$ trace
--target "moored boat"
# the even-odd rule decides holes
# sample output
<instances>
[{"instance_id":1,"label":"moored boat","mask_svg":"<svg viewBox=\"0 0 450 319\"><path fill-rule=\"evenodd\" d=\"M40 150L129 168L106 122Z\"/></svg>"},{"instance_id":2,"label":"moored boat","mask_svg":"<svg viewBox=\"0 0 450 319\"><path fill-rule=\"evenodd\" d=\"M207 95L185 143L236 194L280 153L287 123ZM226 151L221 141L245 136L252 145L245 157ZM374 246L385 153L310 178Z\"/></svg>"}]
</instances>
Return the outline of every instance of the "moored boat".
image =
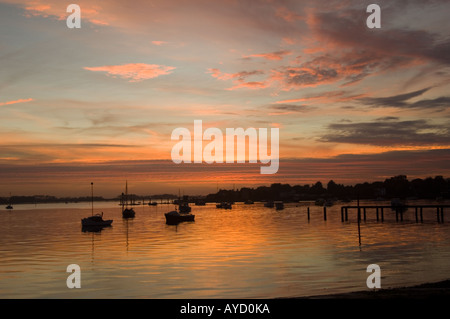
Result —
<instances>
[{"instance_id":1,"label":"moored boat","mask_svg":"<svg viewBox=\"0 0 450 319\"><path fill-rule=\"evenodd\" d=\"M264 207L271 208L275 207L274 206L274 202L272 201L266 201L268 202L264 203Z\"/></svg>"},{"instance_id":2,"label":"moored boat","mask_svg":"<svg viewBox=\"0 0 450 319\"><path fill-rule=\"evenodd\" d=\"M122 212L123 219L124 218L131 218L135 217L135 211L131 208L125 208Z\"/></svg>"},{"instance_id":3,"label":"moored boat","mask_svg":"<svg viewBox=\"0 0 450 319\"><path fill-rule=\"evenodd\" d=\"M216 204L216 208L225 209L232 209L232 204L228 202L223 202L219 204Z\"/></svg>"},{"instance_id":4,"label":"moored boat","mask_svg":"<svg viewBox=\"0 0 450 319\"><path fill-rule=\"evenodd\" d=\"M183 214L186 214L191 212L191 206L190 208L189 203L185 202L181 202L178 206L178 211Z\"/></svg>"},{"instance_id":5,"label":"moored boat","mask_svg":"<svg viewBox=\"0 0 450 319\"><path fill-rule=\"evenodd\" d=\"M277 201L276 203L275 201L275 206L276 210L283 210L284 208L284 203L281 201Z\"/></svg>"},{"instance_id":6,"label":"moored boat","mask_svg":"<svg viewBox=\"0 0 450 319\"><path fill-rule=\"evenodd\" d=\"M125 193L126 194L122 193L121 201L122 209L122 217L125 218L134 218L135 216L135 210L134 212L133 208L129 208L128 205L130 205L129 202L128 190L127 181L126 182L126 186Z\"/></svg>"},{"instance_id":7,"label":"moored boat","mask_svg":"<svg viewBox=\"0 0 450 319\"><path fill-rule=\"evenodd\" d=\"M166 223L166 224L175 225L185 221L194 221L195 219L195 215L188 213L181 213L177 211L171 211L167 213L165 213Z\"/></svg>"},{"instance_id":8,"label":"moored boat","mask_svg":"<svg viewBox=\"0 0 450 319\"><path fill-rule=\"evenodd\" d=\"M103 213L101 214L96 214L92 216L87 217L82 219L82 226L88 227L91 226L103 226L101 227L109 226L112 224L113 220L103 220Z\"/></svg>"},{"instance_id":9,"label":"moored boat","mask_svg":"<svg viewBox=\"0 0 450 319\"><path fill-rule=\"evenodd\" d=\"M407 210L408 208L405 206L407 205L406 202L403 201L398 198L395 198L391 200L391 209L394 211L403 211L403 212Z\"/></svg>"},{"instance_id":10,"label":"moored boat","mask_svg":"<svg viewBox=\"0 0 450 319\"><path fill-rule=\"evenodd\" d=\"M205 206L206 204L205 200L199 199L195 201L195 205L198 206Z\"/></svg>"},{"instance_id":11,"label":"moored boat","mask_svg":"<svg viewBox=\"0 0 450 319\"><path fill-rule=\"evenodd\" d=\"M102 227L111 226L113 220L103 220L103 212L100 214L95 214L94 216L94 205L93 186L93 182L91 182L91 216L82 219L81 222L83 227Z\"/></svg>"}]
</instances>

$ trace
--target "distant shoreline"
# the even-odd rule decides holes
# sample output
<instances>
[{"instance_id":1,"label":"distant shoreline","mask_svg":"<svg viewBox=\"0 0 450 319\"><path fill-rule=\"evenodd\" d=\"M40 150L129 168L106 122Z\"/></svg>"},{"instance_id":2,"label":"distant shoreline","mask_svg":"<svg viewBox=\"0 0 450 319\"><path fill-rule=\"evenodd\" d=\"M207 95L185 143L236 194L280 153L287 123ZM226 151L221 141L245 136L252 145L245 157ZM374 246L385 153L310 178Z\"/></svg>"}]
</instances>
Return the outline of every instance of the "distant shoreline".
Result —
<instances>
[{"instance_id":1,"label":"distant shoreline","mask_svg":"<svg viewBox=\"0 0 450 319\"><path fill-rule=\"evenodd\" d=\"M419 299L440 298L444 298L448 299L450 296L450 279L432 283L427 283L408 287L390 288L384 288L375 290L359 291L346 293L342 293L301 297L300 297L294 299Z\"/></svg>"}]
</instances>

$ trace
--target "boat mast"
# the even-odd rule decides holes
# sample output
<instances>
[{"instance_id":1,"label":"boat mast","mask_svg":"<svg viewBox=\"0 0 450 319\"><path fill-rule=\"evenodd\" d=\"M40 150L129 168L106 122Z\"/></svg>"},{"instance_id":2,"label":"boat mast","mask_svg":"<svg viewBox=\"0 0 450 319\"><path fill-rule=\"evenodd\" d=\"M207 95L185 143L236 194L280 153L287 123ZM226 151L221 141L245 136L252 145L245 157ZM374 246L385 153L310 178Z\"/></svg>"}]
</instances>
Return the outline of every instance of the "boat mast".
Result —
<instances>
[{"instance_id":1,"label":"boat mast","mask_svg":"<svg viewBox=\"0 0 450 319\"><path fill-rule=\"evenodd\" d=\"M92 209L91 214L93 217L93 211L94 211L93 207L94 203L93 205L94 201L93 192L93 182L91 182L91 211Z\"/></svg>"},{"instance_id":2,"label":"boat mast","mask_svg":"<svg viewBox=\"0 0 450 319\"><path fill-rule=\"evenodd\" d=\"M125 204L127 210L128 208L128 194L127 179L126 181L126 185L125 200Z\"/></svg>"}]
</instances>

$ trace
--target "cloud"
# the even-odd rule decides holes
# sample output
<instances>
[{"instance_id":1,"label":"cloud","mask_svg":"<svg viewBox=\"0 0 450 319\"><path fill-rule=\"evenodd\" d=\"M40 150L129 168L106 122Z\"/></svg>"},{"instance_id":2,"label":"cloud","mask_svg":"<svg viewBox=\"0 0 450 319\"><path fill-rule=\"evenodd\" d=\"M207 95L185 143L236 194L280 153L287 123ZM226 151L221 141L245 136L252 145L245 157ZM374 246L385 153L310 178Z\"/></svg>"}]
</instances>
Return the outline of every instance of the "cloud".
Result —
<instances>
[{"instance_id":1,"label":"cloud","mask_svg":"<svg viewBox=\"0 0 450 319\"><path fill-rule=\"evenodd\" d=\"M312 158L280 159L280 168L278 173L274 175L259 175L260 163L254 164L247 163L221 164L176 165L170 160L139 160L107 161L92 163L64 163L38 164L34 162L17 164L14 160L0 162L0 186L9 188L13 185L17 186L23 193L27 191L34 195L45 183L47 192L54 185L60 185L54 191L69 194L73 193L74 185L88 181L94 180L104 184L105 189L110 188L111 194L118 195L124 187L125 179L132 180L135 185L140 183L141 187L133 187L133 193L148 193L150 188L152 192L161 192L161 190L172 192L182 182L191 189L198 184L212 185L208 190L214 193L217 180L222 185L233 185L249 186L276 183L288 183L295 185L321 181L325 183L331 179L339 183L352 184L368 181L381 181L392 176L403 174L411 178L424 178L429 176L440 175L449 176L450 149L439 149L437 150L402 151L393 151L374 154L346 154L324 158Z\"/></svg>"},{"instance_id":2,"label":"cloud","mask_svg":"<svg viewBox=\"0 0 450 319\"><path fill-rule=\"evenodd\" d=\"M70 13L66 12L67 7L70 3L66 3L55 0L35 0L31 1L23 0L6 0L6 2L15 4L23 8L26 13L25 15L29 17L36 16L41 16L45 18L51 18L59 20L65 20ZM116 20L115 17L108 16L105 12L104 3L101 3L101 6L95 3L95 1L80 0L76 2L80 7L83 21L88 21L93 24L105 26L110 24L109 20Z\"/></svg>"},{"instance_id":3,"label":"cloud","mask_svg":"<svg viewBox=\"0 0 450 319\"><path fill-rule=\"evenodd\" d=\"M247 77L264 75L264 72L260 70L248 71L243 71L235 73L225 73L216 68L211 68L206 72L211 74L211 76L215 78L223 81L232 80L235 85L226 90L233 90L243 88L256 89L260 89L268 87L269 83L262 81L247 81Z\"/></svg>"},{"instance_id":4,"label":"cloud","mask_svg":"<svg viewBox=\"0 0 450 319\"><path fill-rule=\"evenodd\" d=\"M330 132L321 137L319 140L325 142L359 144L382 146L446 146L450 145L450 133L449 124L431 124L425 120L421 120L399 121L394 118L383 118L373 122L368 122L345 124L337 123L331 124L327 127Z\"/></svg>"},{"instance_id":5,"label":"cloud","mask_svg":"<svg viewBox=\"0 0 450 319\"><path fill-rule=\"evenodd\" d=\"M268 106L268 109L273 111L268 114L271 115L286 115L298 113L304 113L310 111L315 108L303 105L285 104L272 104Z\"/></svg>"},{"instance_id":6,"label":"cloud","mask_svg":"<svg viewBox=\"0 0 450 319\"><path fill-rule=\"evenodd\" d=\"M151 41L152 44L159 46L169 43L165 41Z\"/></svg>"},{"instance_id":7,"label":"cloud","mask_svg":"<svg viewBox=\"0 0 450 319\"><path fill-rule=\"evenodd\" d=\"M359 50L364 49L370 52L375 52L381 55L383 59L394 56L416 58L424 60L429 60L445 64L450 64L450 39L443 40L439 38L439 35L423 30L406 29L396 28L387 28L380 32L375 32L365 27L365 15L348 10L340 14L330 13L317 13L309 17L308 22L310 27L315 35L320 39L326 40L340 48L357 48L354 50Z\"/></svg>"},{"instance_id":8,"label":"cloud","mask_svg":"<svg viewBox=\"0 0 450 319\"><path fill-rule=\"evenodd\" d=\"M356 95L352 93L344 91L330 91L328 92L322 92L318 95L309 95L299 98L290 99L278 101L275 103L280 104L292 103L303 102L307 102L310 104L315 104L319 103L320 104L329 103L346 102L355 100L360 99L368 95L364 93L356 94Z\"/></svg>"},{"instance_id":9,"label":"cloud","mask_svg":"<svg viewBox=\"0 0 450 319\"><path fill-rule=\"evenodd\" d=\"M282 60L285 55L289 55L292 54L292 51L289 51L284 50L280 51L268 53L254 54L244 56L244 58L258 57L261 57L268 60Z\"/></svg>"},{"instance_id":10,"label":"cloud","mask_svg":"<svg viewBox=\"0 0 450 319\"><path fill-rule=\"evenodd\" d=\"M387 107L406 108L429 109L434 109L439 108L443 110L450 106L450 97L446 96L433 99L427 99L419 100L415 102L407 102L411 99L418 97L422 95L431 89L430 87L423 89L403 94L395 95L386 97L364 98L360 99L364 104L375 107Z\"/></svg>"},{"instance_id":11,"label":"cloud","mask_svg":"<svg viewBox=\"0 0 450 319\"><path fill-rule=\"evenodd\" d=\"M276 16L281 18L288 22L294 22L298 20L302 20L303 18L301 15L293 11L292 11L285 7L278 7L276 11Z\"/></svg>"},{"instance_id":12,"label":"cloud","mask_svg":"<svg viewBox=\"0 0 450 319\"><path fill-rule=\"evenodd\" d=\"M0 106L16 104L20 103L24 103L29 102L34 100L31 98L27 98L29 99L21 99L12 101L2 102L1 101Z\"/></svg>"},{"instance_id":13,"label":"cloud","mask_svg":"<svg viewBox=\"0 0 450 319\"><path fill-rule=\"evenodd\" d=\"M301 58L296 60L297 64L277 68L273 70L272 80L278 82L282 85L284 90L298 89L305 87L315 87L327 84L337 84L341 86L346 86L357 83L368 76L377 74L384 71L406 66L413 62L412 58L394 56L384 57L376 53L363 50L355 50L351 51L345 50L336 50L332 53L327 53L317 56L313 55L310 59L302 62Z\"/></svg>"},{"instance_id":14,"label":"cloud","mask_svg":"<svg viewBox=\"0 0 450 319\"><path fill-rule=\"evenodd\" d=\"M133 63L129 64L119 65L114 65L94 67L84 67L84 69L95 72L105 72L110 75L114 77L118 76L131 82L137 82L158 77L162 75L166 75L172 73L171 71L175 69L175 67L161 65L138 63Z\"/></svg>"}]
</instances>

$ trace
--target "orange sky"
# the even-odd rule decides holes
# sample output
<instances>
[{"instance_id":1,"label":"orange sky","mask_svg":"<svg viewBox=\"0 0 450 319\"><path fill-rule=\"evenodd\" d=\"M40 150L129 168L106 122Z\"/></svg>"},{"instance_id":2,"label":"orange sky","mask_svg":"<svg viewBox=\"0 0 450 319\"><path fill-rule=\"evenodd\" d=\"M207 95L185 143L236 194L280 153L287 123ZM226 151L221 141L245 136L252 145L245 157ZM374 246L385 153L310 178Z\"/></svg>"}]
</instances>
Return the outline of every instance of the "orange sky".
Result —
<instances>
[{"instance_id":1,"label":"orange sky","mask_svg":"<svg viewBox=\"0 0 450 319\"><path fill-rule=\"evenodd\" d=\"M380 180L398 174L421 177L449 174L448 158L450 141L449 110L450 49L448 12L450 4L442 0L429 5L417 0L404 5L390 1L378 1L382 11L382 29L368 29L365 24L367 3L359 1L256 1L251 3L231 1L133 1L132 5L119 1L77 1L82 11L82 29L68 29L66 25L66 4L53 0L0 0L0 64L0 195L49 193L59 195L84 195L92 180L102 184L104 195L119 194L126 178L138 193L177 192L180 187L187 193L206 193L216 191L218 181L225 188L283 182L302 184L332 179L341 183L354 183L366 180ZM172 131L179 127L193 128L194 120L203 120L203 128L265 128L278 127L280 131L280 169L274 176L260 176L259 165L239 164L216 166L170 163L170 153L175 142L170 139Z\"/></svg>"}]
</instances>

